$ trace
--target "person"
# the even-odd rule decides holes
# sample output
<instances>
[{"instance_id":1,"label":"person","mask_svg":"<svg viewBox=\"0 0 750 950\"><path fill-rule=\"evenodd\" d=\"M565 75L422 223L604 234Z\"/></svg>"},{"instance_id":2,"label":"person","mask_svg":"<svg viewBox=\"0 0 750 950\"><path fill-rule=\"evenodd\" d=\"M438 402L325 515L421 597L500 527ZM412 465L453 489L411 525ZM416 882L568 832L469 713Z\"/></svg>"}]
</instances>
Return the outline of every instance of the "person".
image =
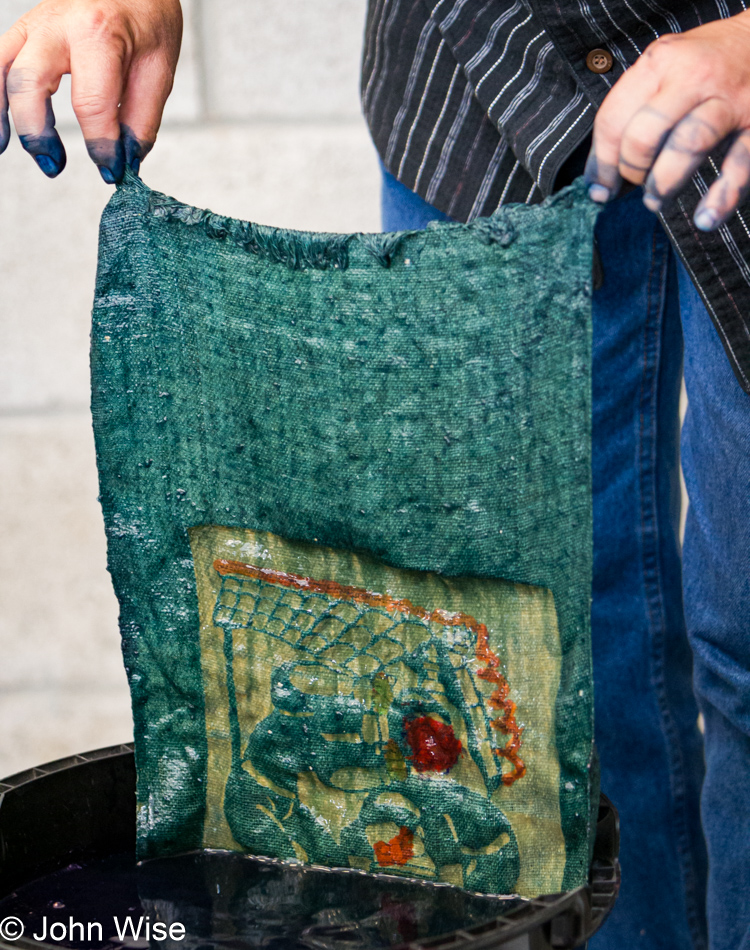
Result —
<instances>
[{"instance_id":1,"label":"person","mask_svg":"<svg viewBox=\"0 0 750 950\"><path fill-rule=\"evenodd\" d=\"M20 19L0 38L0 153L6 149L10 138L9 112L21 143L45 175L53 179L63 171L67 160L64 146L57 132L51 98L65 74L71 73L71 100L90 155L105 182L112 184L121 181L126 165L136 171L155 141L165 103L171 90L181 43L182 15L179 0L45 0Z\"/></svg>"},{"instance_id":2,"label":"person","mask_svg":"<svg viewBox=\"0 0 750 950\"><path fill-rule=\"evenodd\" d=\"M511 200L536 202L585 170L591 197L604 205L596 227L593 363L594 574L592 616L597 728L604 788L621 810L623 889L611 920L591 944L600 950L673 947L750 949L750 645L746 618L750 613L750 521L747 510L750 464L750 231L742 202L750 184L750 15L739 0L600 0L599 4L542 0L370 0L363 60L363 108L384 167L383 208L385 229L422 226L445 217L465 221ZM178 0L43 0L0 39L0 150L9 142L8 109L24 146L50 178L62 172L66 158L49 101L64 73L71 72L73 104L91 156L106 182L119 181L127 165L136 171L155 140L179 52L182 19ZM688 408L682 434L682 462L690 500L682 557L679 542L679 399L683 343ZM697 729L698 707L704 721L704 738Z\"/></svg>"}]
</instances>

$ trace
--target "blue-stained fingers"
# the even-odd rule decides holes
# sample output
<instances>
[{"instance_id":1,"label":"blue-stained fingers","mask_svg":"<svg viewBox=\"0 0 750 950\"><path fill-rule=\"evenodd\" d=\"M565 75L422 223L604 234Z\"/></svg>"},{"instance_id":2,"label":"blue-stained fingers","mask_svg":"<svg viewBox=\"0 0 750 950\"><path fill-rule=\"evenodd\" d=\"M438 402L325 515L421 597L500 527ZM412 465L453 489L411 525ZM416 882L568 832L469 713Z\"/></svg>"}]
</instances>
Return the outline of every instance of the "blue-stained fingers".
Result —
<instances>
[{"instance_id":1,"label":"blue-stained fingers","mask_svg":"<svg viewBox=\"0 0 750 950\"><path fill-rule=\"evenodd\" d=\"M723 225L743 201L750 190L750 130L744 130L736 136L723 162L720 175L712 184L697 206L693 222L700 231L713 231Z\"/></svg>"},{"instance_id":2,"label":"blue-stained fingers","mask_svg":"<svg viewBox=\"0 0 750 950\"><path fill-rule=\"evenodd\" d=\"M17 24L0 38L0 155L4 152L9 143L11 130L10 125L9 99L8 94L8 76L13 63L17 55L21 51L26 40L25 30Z\"/></svg>"},{"instance_id":3,"label":"blue-stained fingers","mask_svg":"<svg viewBox=\"0 0 750 950\"><path fill-rule=\"evenodd\" d=\"M714 147L725 137L732 127L732 118L725 106L717 100L709 100L699 105L676 123L666 137L644 183L644 202L649 209L656 212L660 211L664 202L674 197L683 189Z\"/></svg>"},{"instance_id":4,"label":"blue-stained fingers","mask_svg":"<svg viewBox=\"0 0 750 950\"><path fill-rule=\"evenodd\" d=\"M128 167L137 174L142 160L153 147L153 142L146 142L138 138L130 127L121 124L120 128L121 134L118 140L101 139L87 140L86 145L90 157L97 166L103 180L108 184L117 184L122 180L125 168Z\"/></svg>"},{"instance_id":5,"label":"blue-stained fingers","mask_svg":"<svg viewBox=\"0 0 750 950\"><path fill-rule=\"evenodd\" d=\"M605 203L618 195L622 182L618 167L600 160L596 151L596 140L594 140L584 170L584 179L588 187L589 197L597 203Z\"/></svg>"},{"instance_id":6,"label":"blue-stained fingers","mask_svg":"<svg viewBox=\"0 0 750 950\"><path fill-rule=\"evenodd\" d=\"M62 172L66 164L66 153L62 142L55 128L55 119L50 97L45 102L45 118L42 130L38 133L19 134L19 139L23 147L34 159L38 166L47 177L54 178ZM13 81L13 69L9 74L8 87L12 95Z\"/></svg>"},{"instance_id":7,"label":"blue-stained fingers","mask_svg":"<svg viewBox=\"0 0 750 950\"><path fill-rule=\"evenodd\" d=\"M120 182L123 178L125 166L125 151L122 138L114 140L100 138L86 141L86 145L89 156L97 167L102 178L107 184L115 184Z\"/></svg>"},{"instance_id":8,"label":"blue-stained fingers","mask_svg":"<svg viewBox=\"0 0 750 950\"><path fill-rule=\"evenodd\" d=\"M71 74L71 101L91 157L105 182L115 184L123 179L127 167L137 170L156 139L165 102L171 89L180 46L183 19L179 0L42 0L0 37L0 153L7 146L12 122L25 150L30 153L46 176L54 177L63 170L66 160L64 147L57 133L50 100L65 74Z\"/></svg>"},{"instance_id":9,"label":"blue-stained fingers","mask_svg":"<svg viewBox=\"0 0 750 950\"><path fill-rule=\"evenodd\" d=\"M6 65L0 72L0 155L6 150L10 140L10 132L9 105L7 91L7 78L10 66Z\"/></svg>"},{"instance_id":10,"label":"blue-stained fingers","mask_svg":"<svg viewBox=\"0 0 750 950\"><path fill-rule=\"evenodd\" d=\"M179 47L181 31L181 19L173 24L173 28L157 56L141 56L131 64L121 99L119 118L121 133L125 146L126 164L137 174L142 162L153 146L157 136L165 103L172 87L174 68ZM179 15L179 5L175 10Z\"/></svg>"},{"instance_id":11,"label":"blue-stained fingers","mask_svg":"<svg viewBox=\"0 0 750 950\"><path fill-rule=\"evenodd\" d=\"M150 151L153 146L153 141L147 141L139 138L128 125L121 124L121 137L124 148L124 158L126 166L137 174L140 169L140 165L142 161Z\"/></svg>"}]
</instances>

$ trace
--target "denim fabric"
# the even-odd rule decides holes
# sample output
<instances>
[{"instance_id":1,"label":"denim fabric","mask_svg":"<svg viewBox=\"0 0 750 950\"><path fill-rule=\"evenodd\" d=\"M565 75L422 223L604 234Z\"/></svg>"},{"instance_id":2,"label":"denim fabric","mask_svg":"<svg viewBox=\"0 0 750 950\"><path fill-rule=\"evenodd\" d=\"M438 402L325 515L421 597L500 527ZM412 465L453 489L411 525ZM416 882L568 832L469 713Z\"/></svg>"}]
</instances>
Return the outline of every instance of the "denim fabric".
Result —
<instances>
[{"instance_id":1,"label":"denim fabric","mask_svg":"<svg viewBox=\"0 0 750 950\"><path fill-rule=\"evenodd\" d=\"M750 398L740 389L726 360L721 342L686 272L680 272L680 297L685 338L685 380L689 403L682 436L684 474L690 499L684 542L684 587L685 609L695 665L695 685L704 719L707 770L702 799L702 813L711 869L708 890L709 929L714 950L750 950L750 635L749 630L750 606Z\"/></svg>"},{"instance_id":2,"label":"denim fabric","mask_svg":"<svg viewBox=\"0 0 750 950\"><path fill-rule=\"evenodd\" d=\"M703 767L697 708L692 687L692 662L683 619L679 545L679 393L682 363L682 345L676 260L658 219L644 208L637 191L604 209L596 233L605 278L594 298L593 396L594 574L592 606L592 636L595 682L596 735L602 764L602 787L621 810L623 891L608 924L591 945L598 950L705 947L705 852L700 831L699 796Z\"/></svg>"},{"instance_id":3,"label":"denim fabric","mask_svg":"<svg viewBox=\"0 0 750 950\"><path fill-rule=\"evenodd\" d=\"M401 230L401 222L408 222L407 229L425 228L431 221L447 221L452 220L448 215L432 206L414 192L409 189L388 173L381 160L380 165L384 183L381 193L381 213L384 231Z\"/></svg>"},{"instance_id":4,"label":"denim fabric","mask_svg":"<svg viewBox=\"0 0 750 950\"><path fill-rule=\"evenodd\" d=\"M706 855L698 802L704 766L691 666L706 725L707 776L703 790L703 825L711 856L708 908L712 950L750 949L750 682L750 521L748 514L750 475L750 401L735 379L709 315L655 217L643 207L637 190L604 209L596 231L605 280L594 295L593 405L594 569L592 616L597 738L602 766L602 788L619 807L622 825L622 892L609 922L591 942L593 950L705 948ZM386 230L418 226L430 219L430 206L386 173L383 191L383 225ZM683 465L690 498L684 549L684 611L678 534L680 505L678 408L684 331L689 408L683 432Z\"/></svg>"}]
</instances>

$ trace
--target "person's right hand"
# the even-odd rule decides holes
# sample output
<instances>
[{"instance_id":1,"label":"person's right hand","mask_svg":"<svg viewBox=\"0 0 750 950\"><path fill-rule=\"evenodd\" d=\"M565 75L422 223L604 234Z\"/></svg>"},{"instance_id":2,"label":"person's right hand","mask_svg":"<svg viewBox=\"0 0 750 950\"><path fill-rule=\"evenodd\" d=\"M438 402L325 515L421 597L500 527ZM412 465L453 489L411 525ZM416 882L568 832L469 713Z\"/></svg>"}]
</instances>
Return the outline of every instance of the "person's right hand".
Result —
<instances>
[{"instance_id":1,"label":"person's right hand","mask_svg":"<svg viewBox=\"0 0 750 950\"><path fill-rule=\"evenodd\" d=\"M179 0L43 0L0 38L0 154L6 149L10 135L8 108L22 144L48 177L55 177L64 169L67 155L56 129L51 99L65 73L72 74L72 104L90 155L106 183L120 182L126 165L136 171L156 139L164 105L171 90L181 42L182 14Z\"/></svg>"}]
</instances>

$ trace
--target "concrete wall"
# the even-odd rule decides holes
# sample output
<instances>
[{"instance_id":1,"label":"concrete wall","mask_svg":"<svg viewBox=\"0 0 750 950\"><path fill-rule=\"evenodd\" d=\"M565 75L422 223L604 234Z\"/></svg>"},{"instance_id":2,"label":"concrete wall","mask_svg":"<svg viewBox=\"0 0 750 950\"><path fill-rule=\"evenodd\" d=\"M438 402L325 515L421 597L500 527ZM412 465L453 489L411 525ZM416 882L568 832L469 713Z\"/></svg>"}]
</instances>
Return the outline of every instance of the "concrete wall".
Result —
<instances>
[{"instance_id":1,"label":"concrete wall","mask_svg":"<svg viewBox=\"0 0 750 950\"><path fill-rule=\"evenodd\" d=\"M128 693L119 651L116 604L107 573L89 414L88 335L95 269L98 216L110 192L88 160L70 106L67 82L55 97L56 115L69 157L68 167L56 181L47 181L15 140L0 161L0 620L0 776L64 755L126 740L132 736ZM190 203L264 223L322 230L378 230L379 179L376 158L358 108L358 70L366 0L283 0L183 0L186 28L177 79L157 145L142 168L146 183ZM33 4L27 0L4 0L0 6L0 33Z\"/></svg>"}]
</instances>

